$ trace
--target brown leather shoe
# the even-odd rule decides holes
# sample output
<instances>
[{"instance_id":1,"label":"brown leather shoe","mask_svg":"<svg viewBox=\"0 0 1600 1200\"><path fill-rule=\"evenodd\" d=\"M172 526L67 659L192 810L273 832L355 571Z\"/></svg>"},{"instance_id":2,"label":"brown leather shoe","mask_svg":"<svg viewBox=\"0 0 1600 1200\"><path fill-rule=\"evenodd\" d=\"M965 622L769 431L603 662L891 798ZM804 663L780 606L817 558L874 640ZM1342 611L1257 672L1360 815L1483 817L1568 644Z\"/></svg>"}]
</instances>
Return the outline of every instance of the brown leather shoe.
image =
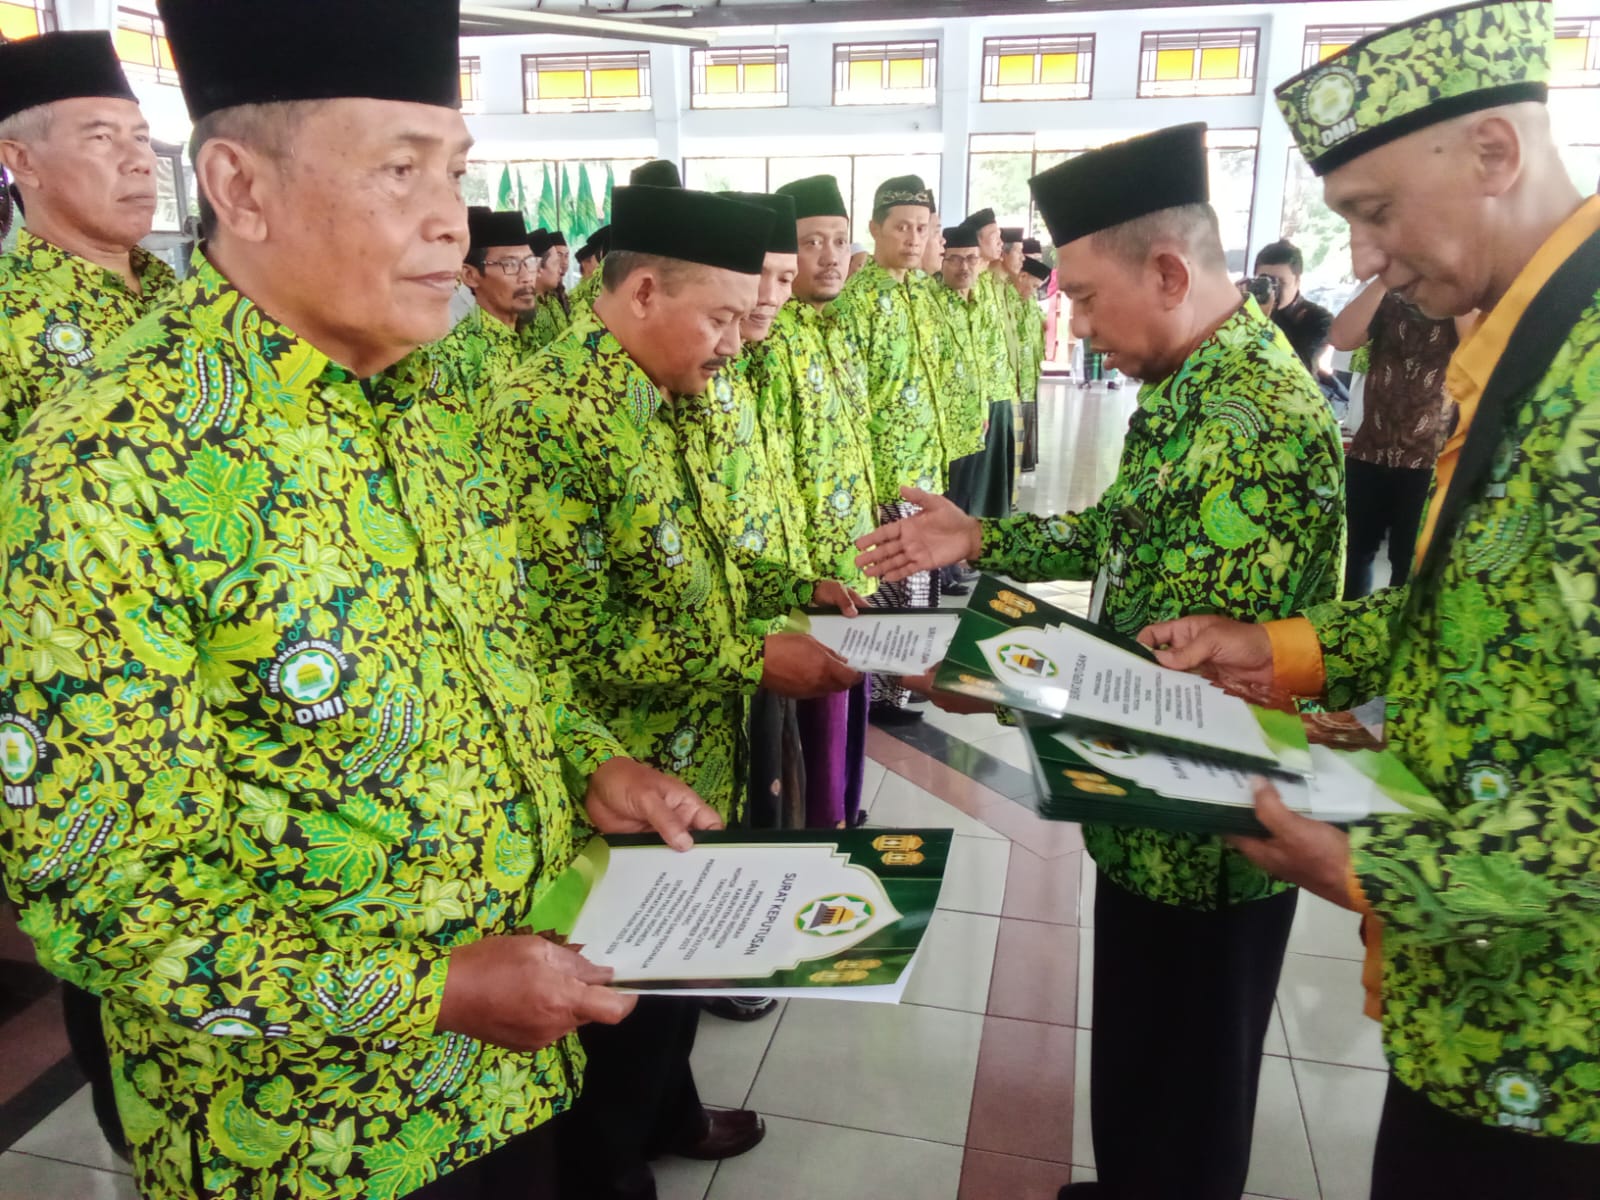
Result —
<instances>
[{"instance_id":1,"label":"brown leather shoe","mask_svg":"<svg viewBox=\"0 0 1600 1200\"><path fill-rule=\"evenodd\" d=\"M761 1115L751 1110L721 1110L708 1108L706 1112L708 1123L707 1133L695 1143L675 1149L675 1153L681 1157L705 1161L717 1161L742 1155L760 1143L765 1136L766 1126Z\"/></svg>"}]
</instances>

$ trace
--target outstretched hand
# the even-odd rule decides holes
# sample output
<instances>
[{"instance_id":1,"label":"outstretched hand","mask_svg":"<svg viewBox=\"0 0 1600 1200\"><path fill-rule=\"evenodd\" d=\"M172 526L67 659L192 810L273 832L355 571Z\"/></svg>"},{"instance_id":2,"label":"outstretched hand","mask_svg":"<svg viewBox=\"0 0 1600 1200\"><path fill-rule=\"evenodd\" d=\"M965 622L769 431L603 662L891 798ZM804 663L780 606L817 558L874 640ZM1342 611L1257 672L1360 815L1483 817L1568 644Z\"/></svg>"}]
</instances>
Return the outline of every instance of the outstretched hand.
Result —
<instances>
[{"instance_id":1,"label":"outstretched hand","mask_svg":"<svg viewBox=\"0 0 1600 1200\"><path fill-rule=\"evenodd\" d=\"M720 830L724 821L689 787L677 779L637 761L625 758L612 758L597 768L590 778L584 804L590 821L601 833L657 833L672 848L685 851L693 846L692 830Z\"/></svg>"},{"instance_id":2,"label":"outstretched hand","mask_svg":"<svg viewBox=\"0 0 1600 1200\"><path fill-rule=\"evenodd\" d=\"M868 575L896 582L918 573L977 559L981 554L982 533L979 522L964 513L947 498L912 488L901 488L903 499L923 510L915 515L882 526L858 539L855 544L862 552L855 561Z\"/></svg>"}]
</instances>

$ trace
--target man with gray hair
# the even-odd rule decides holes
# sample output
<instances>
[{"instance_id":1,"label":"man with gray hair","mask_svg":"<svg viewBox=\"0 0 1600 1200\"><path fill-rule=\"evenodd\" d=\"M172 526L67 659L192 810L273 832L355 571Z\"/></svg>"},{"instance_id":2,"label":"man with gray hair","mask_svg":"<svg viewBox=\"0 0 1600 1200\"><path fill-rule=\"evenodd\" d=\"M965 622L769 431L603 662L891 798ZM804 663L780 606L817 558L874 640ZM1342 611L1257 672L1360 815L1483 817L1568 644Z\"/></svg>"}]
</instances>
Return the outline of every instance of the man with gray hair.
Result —
<instances>
[{"instance_id":1,"label":"man with gray hair","mask_svg":"<svg viewBox=\"0 0 1600 1200\"><path fill-rule=\"evenodd\" d=\"M976 521L940 497L907 489L906 500L925 511L861 539L863 566L890 580L959 560L1021 580L1096 579L1090 619L1127 637L1163 615L1193 611L1279 615L1338 596L1344 556L1343 453L1333 416L1281 333L1241 298L1228 273L1208 190L1204 125L1177 126L1084 154L1033 179L1034 196L1059 252L1058 279L1073 303L1073 332L1144 383L1116 478L1099 502L1081 513ZM1297 896L1218 838L1089 824L1083 837L1101 875L1096 897L1091 1110L1099 1183L1070 1184L1063 1194L1156 1200L1237 1200L1244 1189L1262 1048Z\"/></svg>"},{"instance_id":2,"label":"man with gray hair","mask_svg":"<svg viewBox=\"0 0 1600 1200\"><path fill-rule=\"evenodd\" d=\"M634 1001L606 986L611 973L525 928L532 905L573 857L576 827L660 833L677 846L717 819L686 787L640 765L574 705L564 674L542 661L530 626L509 495L452 367L421 347L441 336L468 235L460 188L471 138L458 110L458 5L451 0L159 0L192 119L207 241L195 272L71 387L47 398L18 441L0 505L0 763L0 867L43 966L102 997L119 1110L145 1200L341 1195L376 1200L555 1196L552 1120L572 1105L583 1074L577 1026L625 1017Z\"/></svg>"},{"instance_id":3,"label":"man with gray hair","mask_svg":"<svg viewBox=\"0 0 1600 1200\"><path fill-rule=\"evenodd\" d=\"M137 245L151 230L156 204L155 159L146 122L117 59L109 33L62 32L0 45L0 161L14 181L28 220L14 251L0 258L0 465L10 444L44 398L92 366L97 354L154 305L174 282L169 267ZM90 1083L96 1117L110 1145L124 1157L127 1151L117 1114L97 996L70 983L63 984L64 1020L75 1059Z\"/></svg>"},{"instance_id":4,"label":"man with gray hair","mask_svg":"<svg viewBox=\"0 0 1600 1200\"><path fill-rule=\"evenodd\" d=\"M0 46L0 161L15 183L27 220L14 251L0 259L0 450L14 438L43 398L93 363L96 355L148 309L172 284L172 271L137 245L151 231L156 205L155 159L147 125L106 32L54 32Z\"/></svg>"}]
</instances>

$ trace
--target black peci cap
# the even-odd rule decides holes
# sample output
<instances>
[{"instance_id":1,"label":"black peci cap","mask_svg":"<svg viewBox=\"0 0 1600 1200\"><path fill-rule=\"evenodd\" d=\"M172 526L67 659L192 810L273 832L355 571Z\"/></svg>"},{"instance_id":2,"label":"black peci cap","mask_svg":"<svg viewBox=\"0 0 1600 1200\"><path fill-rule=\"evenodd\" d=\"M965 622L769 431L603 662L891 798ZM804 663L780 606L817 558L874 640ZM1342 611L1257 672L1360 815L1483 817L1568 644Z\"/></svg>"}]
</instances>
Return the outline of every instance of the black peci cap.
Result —
<instances>
[{"instance_id":1,"label":"black peci cap","mask_svg":"<svg viewBox=\"0 0 1600 1200\"><path fill-rule=\"evenodd\" d=\"M110 34L103 31L50 32L12 42L0 43L0 121L32 108L66 99L97 97L137 100L118 61Z\"/></svg>"},{"instance_id":2,"label":"black peci cap","mask_svg":"<svg viewBox=\"0 0 1600 1200\"><path fill-rule=\"evenodd\" d=\"M836 178L831 175L817 175L790 182L775 189L775 194L790 197L794 204L796 220L824 216L849 218L849 212Z\"/></svg>"},{"instance_id":3,"label":"black peci cap","mask_svg":"<svg viewBox=\"0 0 1600 1200\"><path fill-rule=\"evenodd\" d=\"M646 162L630 171L629 186L647 186L682 189L683 185L677 165L671 161L658 159Z\"/></svg>"},{"instance_id":4,"label":"black peci cap","mask_svg":"<svg viewBox=\"0 0 1600 1200\"><path fill-rule=\"evenodd\" d=\"M977 228L964 222L944 230L945 243L946 249L959 248L974 248L978 246Z\"/></svg>"},{"instance_id":5,"label":"black peci cap","mask_svg":"<svg viewBox=\"0 0 1600 1200\"><path fill-rule=\"evenodd\" d=\"M647 186L617 187L612 196L611 251L654 255L729 270L740 274L759 275L763 267L774 219L771 209L704 192Z\"/></svg>"},{"instance_id":6,"label":"black peci cap","mask_svg":"<svg viewBox=\"0 0 1600 1200\"><path fill-rule=\"evenodd\" d=\"M479 252L495 246L514 246L526 244L529 240L522 214L514 211L496 212L469 210L468 219L471 252Z\"/></svg>"},{"instance_id":7,"label":"black peci cap","mask_svg":"<svg viewBox=\"0 0 1600 1200\"><path fill-rule=\"evenodd\" d=\"M793 254L798 252L798 244L794 204L791 197L784 195L727 191L719 194L733 199L767 209L772 212L774 219L767 247L767 253Z\"/></svg>"},{"instance_id":8,"label":"black peci cap","mask_svg":"<svg viewBox=\"0 0 1600 1200\"><path fill-rule=\"evenodd\" d=\"M156 0L190 115L196 121L215 112L248 104L358 97L460 108L459 0Z\"/></svg>"},{"instance_id":9,"label":"black peci cap","mask_svg":"<svg viewBox=\"0 0 1600 1200\"><path fill-rule=\"evenodd\" d=\"M1063 246L1077 239L1165 209L1208 202L1209 194L1204 122L1170 127L1080 154L1029 180L1033 195L1055 245Z\"/></svg>"}]
</instances>

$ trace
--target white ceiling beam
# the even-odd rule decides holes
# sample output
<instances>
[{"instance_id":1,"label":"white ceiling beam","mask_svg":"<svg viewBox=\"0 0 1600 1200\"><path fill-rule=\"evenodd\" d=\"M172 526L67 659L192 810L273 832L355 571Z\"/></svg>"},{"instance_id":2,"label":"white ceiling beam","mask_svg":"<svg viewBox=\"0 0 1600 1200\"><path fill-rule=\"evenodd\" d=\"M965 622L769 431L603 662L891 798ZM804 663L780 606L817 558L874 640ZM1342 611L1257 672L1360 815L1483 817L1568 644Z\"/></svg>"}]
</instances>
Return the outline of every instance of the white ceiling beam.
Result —
<instances>
[{"instance_id":1,"label":"white ceiling beam","mask_svg":"<svg viewBox=\"0 0 1600 1200\"><path fill-rule=\"evenodd\" d=\"M705 47L713 43L717 36L713 31L663 28L629 20L570 15L548 11L522 10L475 4L464 4L461 9L462 19L469 23L475 18L503 30L507 26L524 26L530 31L556 31L646 42Z\"/></svg>"}]
</instances>

